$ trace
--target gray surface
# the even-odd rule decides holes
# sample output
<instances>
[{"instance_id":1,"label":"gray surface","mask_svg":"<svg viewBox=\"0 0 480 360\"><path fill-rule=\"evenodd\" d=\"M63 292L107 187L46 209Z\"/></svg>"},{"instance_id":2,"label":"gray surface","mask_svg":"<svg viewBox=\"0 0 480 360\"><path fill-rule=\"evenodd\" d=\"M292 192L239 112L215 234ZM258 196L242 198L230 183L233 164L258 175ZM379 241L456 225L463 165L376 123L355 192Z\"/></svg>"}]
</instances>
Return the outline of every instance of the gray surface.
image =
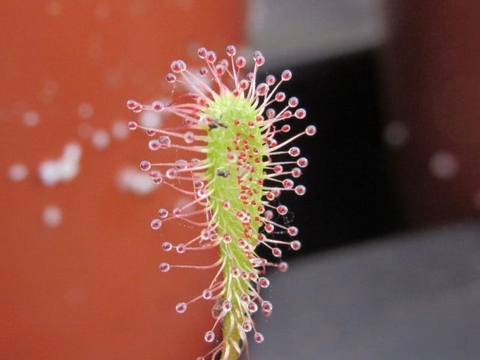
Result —
<instances>
[{"instance_id":1,"label":"gray surface","mask_svg":"<svg viewBox=\"0 0 480 360\"><path fill-rule=\"evenodd\" d=\"M324 360L377 359L400 360L411 359L480 359L480 224L464 224L387 239L364 245L323 254L292 263L288 272L272 274L270 288L262 294L273 302L273 313L268 319L258 315L256 322L257 329L265 335L265 342L259 345L250 340L250 360L271 359L279 360L288 359L320 359Z\"/></svg>"},{"instance_id":2,"label":"gray surface","mask_svg":"<svg viewBox=\"0 0 480 360\"><path fill-rule=\"evenodd\" d=\"M261 50L267 59L266 66L275 67L291 66L340 55L379 46L385 38L381 3L385 0L248 0L248 13L247 30L250 47Z\"/></svg>"}]
</instances>

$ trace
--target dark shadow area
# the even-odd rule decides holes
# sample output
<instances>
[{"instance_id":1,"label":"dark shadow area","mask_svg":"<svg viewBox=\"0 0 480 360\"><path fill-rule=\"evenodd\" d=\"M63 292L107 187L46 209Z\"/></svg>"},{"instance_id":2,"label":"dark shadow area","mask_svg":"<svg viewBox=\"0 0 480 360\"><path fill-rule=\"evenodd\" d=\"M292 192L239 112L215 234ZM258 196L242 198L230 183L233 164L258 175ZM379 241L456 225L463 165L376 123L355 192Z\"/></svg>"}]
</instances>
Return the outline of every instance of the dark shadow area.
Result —
<instances>
[{"instance_id":1,"label":"dark shadow area","mask_svg":"<svg viewBox=\"0 0 480 360\"><path fill-rule=\"evenodd\" d=\"M301 107L307 109L307 118L293 121L290 134L300 132L309 124L317 125L317 133L313 138L303 137L299 140L301 155L309 158L309 165L297 183L307 185L307 193L302 198L287 194L282 195L281 200L293 213L293 218L287 219L300 229L299 237L303 246L299 254L305 255L311 252L340 247L392 232L402 228L396 198L395 186L390 175L387 156L381 136L381 129L383 124L379 72L376 51L373 50L293 68L293 80L282 85L282 90L289 96L299 97ZM287 251L285 256L290 257L294 251ZM280 74L283 69L279 69L273 74Z\"/></svg>"}]
</instances>

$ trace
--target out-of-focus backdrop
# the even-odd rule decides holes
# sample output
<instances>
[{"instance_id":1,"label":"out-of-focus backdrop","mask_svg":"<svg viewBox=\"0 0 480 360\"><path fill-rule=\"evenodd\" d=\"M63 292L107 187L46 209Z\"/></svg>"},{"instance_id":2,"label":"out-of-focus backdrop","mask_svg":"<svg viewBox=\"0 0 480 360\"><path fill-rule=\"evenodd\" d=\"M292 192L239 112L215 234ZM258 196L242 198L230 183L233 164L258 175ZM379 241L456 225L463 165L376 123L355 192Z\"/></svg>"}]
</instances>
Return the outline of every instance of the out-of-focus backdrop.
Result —
<instances>
[{"instance_id":1,"label":"out-of-focus backdrop","mask_svg":"<svg viewBox=\"0 0 480 360\"><path fill-rule=\"evenodd\" d=\"M271 290L264 295L273 302L274 312L269 318L257 317L257 326L265 332L265 344L251 347L250 358L300 359L368 359L372 360L431 359L476 359L480 350L477 334L480 330L480 237L480 65L480 14L477 1L437 2L362 0L280 1L261 0L253 2L258 10L249 28L251 41L277 60L277 68L293 60L296 80L289 83L289 90L299 97L318 127L315 143L307 142L301 148L312 160L305 178L308 190L307 198L294 201L303 246L302 251L292 262L288 274L272 273Z\"/></svg>"},{"instance_id":2,"label":"out-of-focus backdrop","mask_svg":"<svg viewBox=\"0 0 480 360\"><path fill-rule=\"evenodd\" d=\"M144 103L170 98L173 89L165 81L171 60L181 58L195 65L197 48L202 45L222 53L228 44L236 44L245 56L259 48L267 58L264 74L291 68L295 77L284 88L288 95L297 96L318 130L316 137L302 140L301 149L311 162L301 179L309 194L299 199L285 197L301 236L303 251L285 256L294 262L287 274L273 275L271 299L275 310L271 318L257 321L267 340L260 346L252 346L251 357L285 359L303 354L290 339L302 338L297 344L312 351L302 358L405 358L440 359L442 353L464 359L478 350L467 334L480 328L480 319L467 313L480 304L480 261L478 217L480 212L480 81L479 14L475 0L434 2L370 0L250 0L246 1L60 0L25 1L13 0L0 8L2 54L0 58L0 198L1 210L0 255L1 282L0 315L0 359L192 359L208 351L202 335L211 327L210 303L198 302L181 317L174 310L175 304L199 294L213 276L208 272L175 270L164 276L158 272L158 263L175 258L160 250L163 241L196 236L193 229L165 225L159 233L148 227L159 207L184 201L153 184L138 168L139 161L151 157L145 135L127 131L127 121L134 119L148 126L175 126L175 119L131 114L124 105L131 97ZM184 256L184 262L208 263L210 254ZM438 347L454 337L457 341L448 349ZM310 316L297 317L304 307ZM420 328L416 338L407 337Z\"/></svg>"},{"instance_id":3,"label":"out-of-focus backdrop","mask_svg":"<svg viewBox=\"0 0 480 360\"><path fill-rule=\"evenodd\" d=\"M56 0L25 1L13 0L0 5L0 37L2 45L0 60L0 201L1 205L0 258L1 279L0 316L0 359L193 359L209 351L202 335L212 327L211 306L205 301L191 306L191 316L180 316L175 311L176 303L194 298L208 285L214 274L207 271L178 270L165 276L158 271L158 263L172 260L172 256L160 249L164 241L184 241L197 235L193 229L165 225L160 233L152 230L149 225L160 207L170 208L186 200L154 185L146 173L139 171L139 160L154 159L148 148L148 137L140 132L129 133L126 122L133 119L147 126L174 126L179 122L150 114L136 115L126 108L126 101L132 98L145 103L172 97L172 88L165 80L172 60L182 58L193 66L198 61L197 48L203 46L223 52L227 44L244 45L245 4L241 1L228 1L219 5L217 1L97 0L68 1ZM214 262L207 252L175 260L193 264L207 264Z\"/></svg>"},{"instance_id":4,"label":"out-of-focus backdrop","mask_svg":"<svg viewBox=\"0 0 480 360\"><path fill-rule=\"evenodd\" d=\"M254 47L262 48L267 58L274 58L273 67L280 68L293 64L296 81L289 84L309 111L309 117L315 121L319 131L314 145L307 142L305 151L312 156L315 169L306 172L310 183L309 202L313 196L316 210L302 215L306 227L318 236L309 246L320 248L345 244L404 229L429 227L467 219L478 219L480 212L480 148L479 65L477 15L474 2L463 2L460 7L448 1L439 6L402 1L360 0L284 1L260 0L252 2L256 11L250 19L249 36Z\"/></svg>"}]
</instances>

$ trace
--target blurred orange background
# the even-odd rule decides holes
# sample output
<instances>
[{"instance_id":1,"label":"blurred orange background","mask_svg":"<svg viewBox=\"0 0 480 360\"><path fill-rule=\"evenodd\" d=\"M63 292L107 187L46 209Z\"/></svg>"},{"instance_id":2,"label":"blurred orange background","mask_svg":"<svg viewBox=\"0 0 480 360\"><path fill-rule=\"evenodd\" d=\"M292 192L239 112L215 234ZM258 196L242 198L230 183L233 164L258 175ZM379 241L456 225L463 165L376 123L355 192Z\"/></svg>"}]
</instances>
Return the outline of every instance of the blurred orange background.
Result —
<instances>
[{"instance_id":1,"label":"blurred orange background","mask_svg":"<svg viewBox=\"0 0 480 360\"><path fill-rule=\"evenodd\" d=\"M161 250L162 241L185 242L196 235L197 229L167 222L159 233L151 230L149 225L160 206L170 209L183 198L165 188L147 188L150 193L143 195L128 188L131 177L138 176L138 163L145 159L154 161L159 154L148 151L148 138L140 132L126 132L126 121L142 117L127 110L125 104L131 98L144 103L171 96L172 88L165 80L171 61L178 58L195 63L197 47L203 46L222 52L228 44L244 44L244 1L174 1L144 0L16 1L0 8L2 54L0 62L0 132L1 240L0 359L193 359L209 350L202 336L214 324L210 312L211 304L203 301L191 305L187 313L180 315L175 312L175 304L197 297L212 279L212 271L174 269L167 274L159 273L159 262L210 264L215 257L215 253L167 254ZM143 120L175 126L179 119L147 118ZM64 178L55 178L47 169L55 164L61 166Z\"/></svg>"}]
</instances>

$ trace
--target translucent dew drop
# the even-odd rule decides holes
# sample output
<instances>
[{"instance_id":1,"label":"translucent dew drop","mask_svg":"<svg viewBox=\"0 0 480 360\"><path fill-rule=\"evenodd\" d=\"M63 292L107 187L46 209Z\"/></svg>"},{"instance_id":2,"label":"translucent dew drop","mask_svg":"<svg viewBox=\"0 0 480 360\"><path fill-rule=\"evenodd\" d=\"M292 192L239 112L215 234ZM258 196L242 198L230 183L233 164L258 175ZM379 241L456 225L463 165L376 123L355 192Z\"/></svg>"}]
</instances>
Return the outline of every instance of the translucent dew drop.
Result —
<instances>
[{"instance_id":1,"label":"translucent dew drop","mask_svg":"<svg viewBox=\"0 0 480 360\"><path fill-rule=\"evenodd\" d=\"M283 185L285 189L292 189L294 185L294 182L290 179L284 179L282 182Z\"/></svg>"},{"instance_id":2,"label":"translucent dew drop","mask_svg":"<svg viewBox=\"0 0 480 360\"><path fill-rule=\"evenodd\" d=\"M266 81L267 85L271 86L275 84L276 80L275 76L271 75L269 75L266 77Z\"/></svg>"},{"instance_id":3,"label":"translucent dew drop","mask_svg":"<svg viewBox=\"0 0 480 360\"><path fill-rule=\"evenodd\" d=\"M267 312L271 312L273 310L273 306L271 302L267 301L263 301L261 305L262 309Z\"/></svg>"},{"instance_id":4,"label":"translucent dew drop","mask_svg":"<svg viewBox=\"0 0 480 360\"><path fill-rule=\"evenodd\" d=\"M245 332L250 332L253 328L253 326L251 322L249 321L245 321L244 323L243 321L242 327Z\"/></svg>"},{"instance_id":5,"label":"translucent dew drop","mask_svg":"<svg viewBox=\"0 0 480 360\"><path fill-rule=\"evenodd\" d=\"M206 48L202 47L198 49L197 54L199 58L204 59L206 56L207 52Z\"/></svg>"},{"instance_id":6,"label":"translucent dew drop","mask_svg":"<svg viewBox=\"0 0 480 360\"><path fill-rule=\"evenodd\" d=\"M231 57L236 55L236 50L235 46L231 45L229 45L228 47L227 45L226 51L227 55Z\"/></svg>"},{"instance_id":7,"label":"translucent dew drop","mask_svg":"<svg viewBox=\"0 0 480 360\"><path fill-rule=\"evenodd\" d=\"M206 342L210 342L209 343L214 341L215 337L215 335L213 331L207 331L205 334L204 338Z\"/></svg>"},{"instance_id":8,"label":"translucent dew drop","mask_svg":"<svg viewBox=\"0 0 480 360\"><path fill-rule=\"evenodd\" d=\"M307 113L305 109L301 108L300 108L295 111L294 115L297 119L301 119L305 118Z\"/></svg>"},{"instance_id":9,"label":"translucent dew drop","mask_svg":"<svg viewBox=\"0 0 480 360\"><path fill-rule=\"evenodd\" d=\"M158 181L162 179L162 176L160 171L156 170L149 172L150 179L151 177L154 181Z\"/></svg>"},{"instance_id":10,"label":"translucent dew drop","mask_svg":"<svg viewBox=\"0 0 480 360\"><path fill-rule=\"evenodd\" d=\"M132 110L136 108L139 104L137 101L133 100L128 100L126 104L128 109Z\"/></svg>"},{"instance_id":11,"label":"translucent dew drop","mask_svg":"<svg viewBox=\"0 0 480 360\"><path fill-rule=\"evenodd\" d=\"M181 60L176 60L171 63L171 70L175 73L180 73L186 70L187 67L185 62Z\"/></svg>"},{"instance_id":12,"label":"translucent dew drop","mask_svg":"<svg viewBox=\"0 0 480 360\"><path fill-rule=\"evenodd\" d=\"M170 242L164 242L162 245L162 249L167 252L172 250L173 246Z\"/></svg>"},{"instance_id":13,"label":"translucent dew drop","mask_svg":"<svg viewBox=\"0 0 480 360\"><path fill-rule=\"evenodd\" d=\"M294 250L297 251L301 248L301 242L297 240L295 240L290 243L290 247Z\"/></svg>"},{"instance_id":14,"label":"translucent dew drop","mask_svg":"<svg viewBox=\"0 0 480 360\"><path fill-rule=\"evenodd\" d=\"M175 208L174 208L172 212L174 216L181 216L183 212L183 210L181 208L177 207Z\"/></svg>"},{"instance_id":15,"label":"translucent dew drop","mask_svg":"<svg viewBox=\"0 0 480 360\"><path fill-rule=\"evenodd\" d=\"M278 258L282 256L282 251L278 248L273 248L272 250L272 254L273 256Z\"/></svg>"},{"instance_id":16,"label":"translucent dew drop","mask_svg":"<svg viewBox=\"0 0 480 360\"><path fill-rule=\"evenodd\" d=\"M292 226L287 228L287 231L290 236L296 236L298 233L298 228L294 226Z\"/></svg>"},{"instance_id":17,"label":"translucent dew drop","mask_svg":"<svg viewBox=\"0 0 480 360\"><path fill-rule=\"evenodd\" d=\"M155 219L151 221L151 227L153 230L157 230L160 229L162 225L162 221L159 219Z\"/></svg>"},{"instance_id":18,"label":"translucent dew drop","mask_svg":"<svg viewBox=\"0 0 480 360\"><path fill-rule=\"evenodd\" d=\"M171 141L170 137L166 136L160 136L158 140L159 140L162 149L166 149L171 147Z\"/></svg>"},{"instance_id":19,"label":"translucent dew drop","mask_svg":"<svg viewBox=\"0 0 480 360\"><path fill-rule=\"evenodd\" d=\"M216 61L217 57L215 52L211 51L207 51L205 58L207 62L212 64Z\"/></svg>"},{"instance_id":20,"label":"translucent dew drop","mask_svg":"<svg viewBox=\"0 0 480 360\"><path fill-rule=\"evenodd\" d=\"M260 343L262 343L264 341L264 337L260 332L259 334L258 332L254 334L254 338L255 342Z\"/></svg>"},{"instance_id":21,"label":"translucent dew drop","mask_svg":"<svg viewBox=\"0 0 480 360\"><path fill-rule=\"evenodd\" d=\"M291 97L288 101L288 105L293 108L297 106L298 106L299 102L298 98L296 97Z\"/></svg>"},{"instance_id":22,"label":"translucent dew drop","mask_svg":"<svg viewBox=\"0 0 480 360\"><path fill-rule=\"evenodd\" d=\"M277 102L281 102L285 100L286 98L286 94L283 92L278 92L277 94L276 92L275 99Z\"/></svg>"},{"instance_id":23,"label":"translucent dew drop","mask_svg":"<svg viewBox=\"0 0 480 360\"><path fill-rule=\"evenodd\" d=\"M256 89L256 94L259 96L264 96L268 93L269 89L269 87L266 83L262 83L258 85Z\"/></svg>"},{"instance_id":24,"label":"translucent dew drop","mask_svg":"<svg viewBox=\"0 0 480 360\"><path fill-rule=\"evenodd\" d=\"M297 159L297 164L300 168L304 168L308 166L308 159L304 157Z\"/></svg>"},{"instance_id":25,"label":"translucent dew drop","mask_svg":"<svg viewBox=\"0 0 480 360\"><path fill-rule=\"evenodd\" d=\"M213 294L213 292L209 289L205 289L202 294L202 297L206 300L208 300L212 298Z\"/></svg>"},{"instance_id":26,"label":"translucent dew drop","mask_svg":"<svg viewBox=\"0 0 480 360\"><path fill-rule=\"evenodd\" d=\"M222 304L222 309L226 312L230 311L232 308L232 304L229 300L225 300Z\"/></svg>"},{"instance_id":27,"label":"translucent dew drop","mask_svg":"<svg viewBox=\"0 0 480 360\"><path fill-rule=\"evenodd\" d=\"M286 215L288 212L288 207L284 205L281 205L276 208L276 209L279 215Z\"/></svg>"},{"instance_id":28,"label":"translucent dew drop","mask_svg":"<svg viewBox=\"0 0 480 360\"><path fill-rule=\"evenodd\" d=\"M259 283L260 287L264 288L268 288L269 284L270 286L270 280L269 282L268 278L262 277L258 280L258 285Z\"/></svg>"},{"instance_id":29,"label":"translucent dew drop","mask_svg":"<svg viewBox=\"0 0 480 360\"><path fill-rule=\"evenodd\" d=\"M185 142L185 143L190 144L194 142L195 138L195 136L193 132L186 132L183 137Z\"/></svg>"},{"instance_id":30,"label":"translucent dew drop","mask_svg":"<svg viewBox=\"0 0 480 360\"><path fill-rule=\"evenodd\" d=\"M145 160L140 163L140 169L144 171L146 171L150 170L151 166L151 163L150 162Z\"/></svg>"},{"instance_id":31,"label":"translucent dew drop","mask_svg":"<svg viewBox=\"0 0 480 360\"><path fill-rule=\"evenodd\" d=\"M164 219L168 217L169 213L168 210L167 210L163 208L162 208L158 210L158 214L160 218Z\"/></svg>"},{"instance_id":32,"label":"translucent dew drop","mask_svg":"<svg viewBox=\"0 0 480 360\"><path fill-rule=\"evenodd\" d=\"M282 80L285 81L289 81L292 77L292 72L289 70L284 70L281 75Z\"/></svg>"},{"instance_id":33,"label":"translucent dew drop","mask_svg":"<svg viewBox=\"0 0 480 360\"><path fill-rule=\"evenodd\" d=\"M305 132L308 136L312 136L316 134L316 130L317 131L315 126L314 125L310 125L306 128Z\"/></svg>"},{"instance_id":34,"label":"translucent dew drop","mask_svg":"<svg viewBox=\"0 0 480 360\"><path fill-rule=\"evenodd\" d=\"M163 103L159 101L154 101L152 104L152 109L157 112L159 112L163 111L165 107Z\"/></svg>"},{"instance_id":35,"label":"translucent dew drop","mask_svg":"<svg viewBox=\"0 0 480 360\"><path fill-rule=\"evenodd\" d=\"M149 145L148 145L150 150L155 151L161 148L161 144L160 144L159 140L155 139L150 141L149 140Z\"/></svg>"},{"instance_id":36,"label":"translucent dew drop","mask_svg":"<svg viewBox=\"0 0 480 360\"><path fill-rule=\"evenodd\" d=\"M238 68L242 68L246 65L246 61L245 57L241 56L239 56L238 58L237 56L235 63Z\"/></svg>"},{"instance_id":37,"label":"translucent dew drop","mask_svg":"<svg viewBox=\"0 0 480 360\"><path fill-rule=\"evenodd\" d=\"M170 265L168 263L162 262L159 266L160 271L163 272L168 272L170 269Z\"/></svg>"},{"instance_id":38,"label":"translucent dew drop","mask_svg":"<svg viewBox=\"0 0 480 360\"><path fill-rule=\"evenodd\" d=\"M128 125L128 129L131 130L136 130L138 128L138 124L134 121L129 121L127 127Z\"/></svg>"},{"instance_id":39,"label":"translucent dew drop","mask_svg":"<svg viewBox=\"0 0 480 360\"><path fill-rule=\"evenodd\" d=\"M177 253L181 254L185 252L186 250L186 245L184 244L180 244L176 246L176 249Z\"/></svg>"},{"instance_id":40,"label":"translucent dew drop","mask_svg":"<svg viewBox=\"0 0 480 360\"><path fill-rule=\"evenodd\" d=\"M300 149L297 147L291 147L288 151L289 155L293 157L296 157L300 155Z\"/></svg>"},{"instance_id":41,"label":"translucent dew drop","mask_svg":"<svg viewBox=\"0 0 480 360\"><path fill-rule=\"evenodd\" d=\"M169 179L175 179L179 176L179 172L178 169L174 168L171 168L166 171L166 177Z\"/></svg>"},{"instance_id":42,"label":"translucent dew drop","mask_svg":"<svg viewBox=\"0 0 480 360\"><path fill-rule=\"evenodd\" d=\"M261 55L257 56L254 60L255 60L255 65L259 67L264 65L265 61L265 57L263 57L263 55L259 54Z\"/></svg>"},{"instance_id":43,"label":"translucent dew drop","mask_svg":"<svg viewBox=\"0 0 480 360\"><path fill-rule=\"evenodd\" d=\"M186 160L182 159L178 159L180 160L176 160L175 163L176 168L180 170L184 170L188 168L188 164Z\"/></svg>"},{"instance_id":44,"label":"translucent dew drop","mask_svg":"<svg viewBox=\"0 0 480 360\"><path fill-rule=\"evenodd\" d=\"M187 309L187 304L185 302L181 302L176 305L176 311L181 314L182 313L184 313Z\"/></svg>"},{"instance_id":45,"label":"translucent dew drop","mask_svg":"<svg viewBox=\"0 0 480 360\"><path fill-rule=\"evenodd\" d=\"M302 185L297 185L299 186L296 186L294 190L297 195L302 196L306 193L306 187Z\"/></svg>"},{"instance_id":46,"label":"translucent dew drop","mask_svg":"<svg viewBox=\"0 0 480 360\"><path fill-rule=\"evenodd\" d=\"M255 313L258 309L258 307L256 303L252 301L251 301L247 304L247 308L250 313Z\"/></svg>"},{"instance_id":47,"label":"translucent dew drop","mask_svg":"<svg viewBox=\"0 0 480 360\"><path fill-rule=\"evenodd\" d=\"M274 109L270 108L265 111L267 112L265 112L268 119L273 119L276 115L276 111Z\"/></svg>"},{"instance_id":48,"label":"translucent dew drop","mask_svg":"<svg viewBox=\"0 0 480 360\"><path fill-rule=\"evenodd\" d=\"M297 178L299 178L302 174L302 170L300 168L296 167L294 169L293 167L291 171L292 177Z\"/></svg>"}]
</instances>

